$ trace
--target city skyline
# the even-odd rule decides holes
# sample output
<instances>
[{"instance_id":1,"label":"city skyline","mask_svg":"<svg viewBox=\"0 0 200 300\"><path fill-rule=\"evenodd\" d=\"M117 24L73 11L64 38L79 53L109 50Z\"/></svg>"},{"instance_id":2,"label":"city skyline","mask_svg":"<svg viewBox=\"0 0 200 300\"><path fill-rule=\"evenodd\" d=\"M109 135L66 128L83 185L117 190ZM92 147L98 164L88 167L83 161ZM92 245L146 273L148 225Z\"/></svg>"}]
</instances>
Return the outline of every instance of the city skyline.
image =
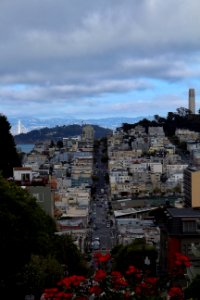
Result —
<instances>
[{"instance_id":1,"label":"city skyline","mask_svg":"<svg viewBox=\"0 0 200 300\"><path fill-rule=\"evenodd\" d=\"M158 114L165 117L168 111L175 111L179 107L188 107L188 90L194 87L196 96L196 113L200 107L198 99L200 92L199 86L200 68L199 50L200 46L200 20L198 15L200 4L198 0L167 1L157 0L128 0L124 1L118 0L73 0L54 0L32 1L22 0L10 1L2 0L0 4L0 17L3 25L0 30L1 41L0 62L0 97L1 101L0 112L9 118L15 117L20 119L24 116L46 119L66 116L80 119L111 117L132 117L153 115Z\"/></svg>"}]
</instances>

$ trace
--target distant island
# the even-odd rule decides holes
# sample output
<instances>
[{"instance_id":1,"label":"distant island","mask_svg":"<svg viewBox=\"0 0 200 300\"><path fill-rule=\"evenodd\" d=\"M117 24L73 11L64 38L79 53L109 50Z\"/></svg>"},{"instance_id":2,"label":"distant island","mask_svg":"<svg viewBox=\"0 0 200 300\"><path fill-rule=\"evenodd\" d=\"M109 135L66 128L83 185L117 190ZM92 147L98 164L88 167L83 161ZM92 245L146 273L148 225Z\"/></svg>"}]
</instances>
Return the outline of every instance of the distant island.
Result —
<instances>
[{"instance_id":1,"label":"distant island","mask_svg":"<svg viewBox=\"0 0 200 300\"><path fill-rule=\"evenodd\" d=\"M33 144L37 142L41 142L49 140L57 141L67 137L74 137L80 135L81 135L82 131L84 125L79 125L75 124L75 125L62 126L58 126L51 128L47 128L47 127L40 129L33 130L27 133L22 133L18 135L15 135L14 138L16 144ZM112 133L111 129L101 127L97 125L92 125L94 129L95 133L95 139L106 137L107 135Z\"/></svg>"}]
</instances>

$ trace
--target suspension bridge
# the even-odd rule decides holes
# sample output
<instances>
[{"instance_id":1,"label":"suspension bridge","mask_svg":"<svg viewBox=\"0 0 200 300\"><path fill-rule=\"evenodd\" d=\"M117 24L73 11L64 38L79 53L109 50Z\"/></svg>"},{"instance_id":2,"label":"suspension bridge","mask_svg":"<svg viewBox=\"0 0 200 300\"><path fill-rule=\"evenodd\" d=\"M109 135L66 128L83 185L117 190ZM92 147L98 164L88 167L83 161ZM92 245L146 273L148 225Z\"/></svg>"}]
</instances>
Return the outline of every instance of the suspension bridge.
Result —
<instances>
[{"instance_id":1,"label":"suspension bridge","mask_svg":"<svg viewBox=\"0 0 200 300\"><path fill-rule=\"evenodd\" d=\"M11 131L13 135L17 135L23 133L27 133L28 131L28 129L24 126L20 120L18 120L17 124L13 126L12 125Z\"/></svg>"}]
</instances>

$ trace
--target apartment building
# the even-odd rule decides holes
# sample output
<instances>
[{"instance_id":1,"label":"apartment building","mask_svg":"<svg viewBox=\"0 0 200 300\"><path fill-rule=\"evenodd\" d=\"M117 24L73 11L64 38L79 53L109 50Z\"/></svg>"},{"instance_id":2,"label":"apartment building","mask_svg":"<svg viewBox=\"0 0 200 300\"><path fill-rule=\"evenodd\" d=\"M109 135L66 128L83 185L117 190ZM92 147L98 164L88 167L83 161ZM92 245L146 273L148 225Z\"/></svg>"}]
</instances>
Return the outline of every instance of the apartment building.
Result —
<instances>
[{"instance_id":1,"label":"apartment building","mask_svg":"<svg viewBox=\"0 0 200 300\"><path fill-rule=\"evenodd\" d=\"M160 229L161 230L160 245L160 263L164 271L172 271L175 266L174 263L174 255L176 252L180 252L189 257L192 263L193 269L189 269L189 276L193 277L200 272L200 257L195 257L192 249L192 245L196 245L199 246L200 242L200 210L189 208L168 208L165 212L165 221Z\"/></svg>"},{"instance_id":2,"label":"apartment building","mask_svg":"<svg viewBox=\"0 0 200 300\"><path fill-rule=\"evenodd\" d=\"M188 167L188 168L184 170L184 196L185 206L188 207L196 208L200 208L200 169L198 169L195 167Z\"/></svg>"}]
</instances>

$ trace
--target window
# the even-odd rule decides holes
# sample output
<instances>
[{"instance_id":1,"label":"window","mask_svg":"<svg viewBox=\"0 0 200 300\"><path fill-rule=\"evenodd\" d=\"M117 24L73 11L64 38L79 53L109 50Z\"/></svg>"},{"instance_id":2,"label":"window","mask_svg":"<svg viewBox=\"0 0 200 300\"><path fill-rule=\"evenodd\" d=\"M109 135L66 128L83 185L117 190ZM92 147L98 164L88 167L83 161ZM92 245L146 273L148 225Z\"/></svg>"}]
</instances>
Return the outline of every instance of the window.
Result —
<instances>
[{"instance_id":1,"label":"window","mask_svg":"<svg viewBox=\"0 0 200 300\"><path fill-rule=\"evenodd\" d=\"M36 201L41 203L44 202L44 194L34 193L32 194L35 199L36 197Z\"/></svg>"},{"instance_id":2,"label":"window","mask_svg":"<svg viewBox=\"0 0 200 300\"><path fill-rule=\"evenodd\" d=\"M21 175L21 180L24 181L30 181L30 174L28 173L24 173L22 174Z\"/></svg>"},{"instance_id":3,"label":"window","mask_svg":"<svg viewBox=\"0 0 200 300\"><path fill-rule=\"evenodd\" d=\"M196 223L196 229L199 233L200 231L200 220L197 220Z\"/></svg>"},{"instance_id":4,"label":"window","mask_svg":"<svg viewBox=\"0 0 200 300\"><path fill-rule=\"evenodd\" d=\"M184 233L189 232L196 232L196 228L197 230L196 226L196 222L194 221L183 221L183 232L186 232Z\"/></svg>"}]
</instances>

